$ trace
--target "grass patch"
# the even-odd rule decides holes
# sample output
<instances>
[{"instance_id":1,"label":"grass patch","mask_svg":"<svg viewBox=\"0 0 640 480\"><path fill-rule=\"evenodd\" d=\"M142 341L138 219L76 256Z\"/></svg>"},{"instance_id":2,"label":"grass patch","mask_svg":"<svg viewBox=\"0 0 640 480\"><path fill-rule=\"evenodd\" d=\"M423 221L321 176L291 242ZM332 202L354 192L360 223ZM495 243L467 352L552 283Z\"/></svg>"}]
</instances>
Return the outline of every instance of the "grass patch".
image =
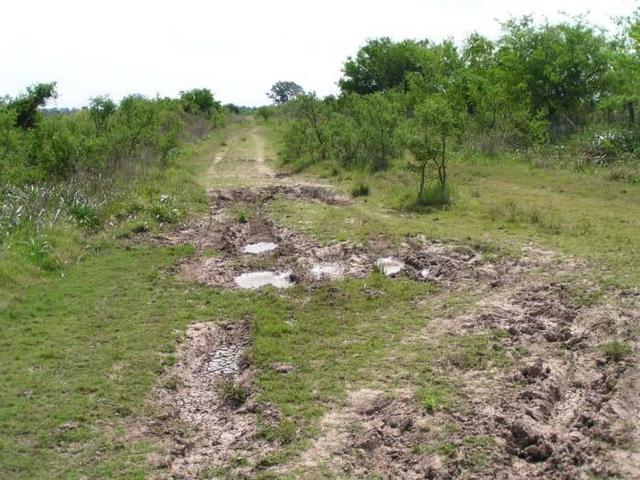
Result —
<instances>
[{"instance_id":1,"label":"grass patch","mask_svg":"<svg viewBox=\"0 0 640 480\"><path fill-rule=\"evenodd\" d=\"M633 350L629 343L616 340L607 342L605 345L603 345L602 349L608 361L617 362L623 361L626 358L632 354Z\"/></svg>"},{"instance_id":2,"label":"grass patch","mask_svg":"<svg viewBox=\"0 0 640 480\"><path fill-rule=\"evenodd\" d=\"M356 197L368 196L370 192L370 186L366 183L361 182L357 184L352 188L351 192L351 196L355 198Z\"/></svg>"}]
</instances>

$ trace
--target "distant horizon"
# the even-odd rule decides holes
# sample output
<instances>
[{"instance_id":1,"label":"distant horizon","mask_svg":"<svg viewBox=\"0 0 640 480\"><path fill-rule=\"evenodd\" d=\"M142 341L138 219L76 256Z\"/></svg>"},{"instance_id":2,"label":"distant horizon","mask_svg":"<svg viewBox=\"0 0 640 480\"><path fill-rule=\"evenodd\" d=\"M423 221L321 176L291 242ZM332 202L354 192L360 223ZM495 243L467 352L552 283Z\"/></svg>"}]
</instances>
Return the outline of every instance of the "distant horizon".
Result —
<instances>
[{"instance_id":1,"label":"distant horizon","mask_svg":"<svg viewBox=\"0 0 640 480\"><path fill-rule=\"evenodd\" d=\"M180 91L195 88L210 88L220 102L252 107L269 104L266 93L277 80L290 80L322 96L337 93L343 62L369 39L387 36L395 40L428 38L437 41L452 37L458 43L475 31L494 39L500 32L500 21L531 13L538 20L560 21L568 16L584 15L589 22L607 28L613 27L612 17L630 15L639 3L629 0L613 0L605 4L591 0L540 0L534 9L503 0L480 2L465 0L435 1L401 0L390 7L380 0L347 2L330 0L303 12L298 1L284 0L266 3L245 0L229 5L202 4L196 0L184 0L177 9L173 4L144 1L134 3L117 0L100 9L77 0L54 2L33 0L5 6L6 18L28 18L30 36L24 35L24 21L7 22L0 33L0 41L5 48L3 63L5 74L0 79L0 95L16 96L35 83L57 81L59 98L46 106L52 108L82 108L93 97L106 94L118 102L123 96L137 93L149 97L176 97Z\"/></svg>"}]
</instances>

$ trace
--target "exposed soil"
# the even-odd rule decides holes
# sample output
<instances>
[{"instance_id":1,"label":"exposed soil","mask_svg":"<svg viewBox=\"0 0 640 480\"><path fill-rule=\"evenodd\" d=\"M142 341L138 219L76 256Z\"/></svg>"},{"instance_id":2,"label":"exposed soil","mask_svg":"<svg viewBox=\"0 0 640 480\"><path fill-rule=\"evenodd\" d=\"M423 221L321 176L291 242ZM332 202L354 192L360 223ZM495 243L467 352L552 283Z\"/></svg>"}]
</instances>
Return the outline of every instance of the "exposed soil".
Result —
<instances>
[{"instance_id":1,"label":"exposed soil","mask_svg":"<svg viewBox=\"0 0 640 480\"><path fill-rule=\"evenodd\" d=\"M302 456L301 466L328 466L336 477L369 478L375 475L390 478L522 478L583 479L592 478L640 478L638 444L638 414L640 410L638 387L639 372L634 356L620 361L607 360L600 347L608 338L632 338L640 319L640 301L626 302L628 308L620 308L620 298L612 298L603 305L586 307L572 304L564 285L546 282L530 284L526 282L515 287L497 291L485 301L483 311L443 321L450 332L470 332L503 329L509 333L505 349L525 352L521 363L512 367L487 371L463 370L443 360L440 370L441 375L455 379L460 397L468 399L462 407L430 413L420 406L411 391L378 391L364 390L351 392L347 405L327 413L322 423L323 433Z\"/></svg>"},{"instance_id":2,"label":"exposed soil","mask_svg":"<svg viewBox=\"0 0 640 480\"><path fill-rule=\"evenodd\" d=\"M487 280L496 285L509 280L511 275L541 263L541 258L517 260L502 258L492 261L487 260L482 251L465 246L431 241L422 236L410 237L400 244L381 238L371 238L365 245L345 242L322 244L313 238L277 224L270 217L267 211L268 203L280 196L303 202L320 202L332 205L348 204L349 199L338 196L324 186L304 185L286 185L210 191L212 206L208 217L194 224L186 226L168 236L156 237L155 241L172 244L193 243L199 253L181 265L180 270L184 277L213 287L238 288L237 277L255 272L273 272L275 276L290 271L290 281L299 284L309 284L345 277L362 278L377 269L390 276L411 278L417 281L439 282L449 287L455 287L462 280ZM253 251L263 245L273 246L261 253ZM251 206L251 213L245 213L241 208ZM210 256L211 250L218 251L220 255ZM238 209L244 213L239 220Z\"/></svg>"},{"instance_id":3,"label":"exposed soil","mask_svg":"<svg viewBox=\"0 0 640 480\"><path fill-rule=\"evenodd\" d=\"M576 259L559 264L553 253L529 248L517 259L489 255L481 249L432 241L420 236L409 237L400 243L374 237L365 244L341 243L322 244L311 237L277 224L268 214L268 203L281 196L297 201L342 205L351 201L320 185L285 185L210 191L211 208L208 217L155 241L172 244L192 243L197 253L179 267L181 276L217 288L238 289L237 277L255 272L273 272L281 281L313 288L314 284L343 277L365 277L377 269L388 276L440 283L442 288L484 295L477 312L452 318L439 318L424 335L407 340L424 344L423 348L432 348L444 332L462 336L491 331L505 332L501 346L519 360L501 368L461 368L443 359L434 372L453 380L463 403L454 408L430 411L418 403L412 390L354 390L345 403L327 412L320 424L320 433L294 462L271 468L276 475L323 467L335 478L500 478L640 478L638 417L640 413L638 344L630 356L617 362L605 357L601 346L612 338L637 339L640 316L640 297L635 291L610 293L596 305L580 304L566 284L552 282L549 274L533 275L538 266L565 272L583 267ZM153 463L166 467L174 479L231 475L234 479L253 476L258 458L281 447L259 436L258 424L276 425L282 417L273 405L256 403L252 370L244 361L251 337L251 319L235 325L201 323L190 326L179 352L177 364L164 375L155 398L163 414L149 428L166 443L170 455ZM279 364L273 368L286 374L294 367ZM273 176L262 161L260 174ZM246 460L242 465L228 466L241 457ZM262 248L270 242L277 248Z\"/></svg>"},{"instance_id":4,"label":"exposed soil","mask_svg":"<svg viewBox=\"0 0 640 480\"><path fill-rule=\"evenodd\" d=\"M273 405L256 402L253 398L252 383L253 372L246 364L245 357L250 339L251 322L247 319L240 324L218 325L211 323L198 323L190 326L180 350L178 363L165 375L156 391L156 399L163 414L152 424L152 430L163 439L170 454L159 463L167 468L171 478L197 478L199 474L216 475L216 471L239 457L250 459L278 448L258 436L256 423L258 419L265 425L280 422L280 412ZM243 470L240 466L235 473L241 475Z\"/></svg>"}]
</instances>

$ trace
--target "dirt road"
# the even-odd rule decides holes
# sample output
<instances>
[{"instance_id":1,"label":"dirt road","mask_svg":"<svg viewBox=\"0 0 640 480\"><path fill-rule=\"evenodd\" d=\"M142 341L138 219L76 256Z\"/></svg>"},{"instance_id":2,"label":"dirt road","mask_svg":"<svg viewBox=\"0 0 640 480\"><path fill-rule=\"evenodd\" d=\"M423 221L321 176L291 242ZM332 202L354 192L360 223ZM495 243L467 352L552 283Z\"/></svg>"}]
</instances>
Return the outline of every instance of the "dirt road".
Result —
<instances>
[{"instance_id":1,"label":"dirt road","mask_svg":"<svg viewBox=\"0 0 640 480\"><path fill-rule=\"evenodd\" d=\"M158 469L178 478L449 478L640 478L638 415L640 408L636 342L629 353L621 351L636 337L640 313L638 292L607 289L595 301L585 300L598 286L586 281L579 292L560 279L568 275L579 276L584 264L580 259L561 257L550 251L528 246L518 258L493 254L463 243L440 243L416 234L397 241L375 235L367 243L325 242L275 222L270 210L273 201L295 202L301 208L342 208L354 202L324 186L277 175L273 166L274 154L262 128L249 124L233 133L211 158L211 167L202 182L209 187L210 215L163 238L164 243L194 243L197 253L177 268L180 276L250 300L270 291L274 301L291 304L290 325L295 325L307 304L332 305L357 318L347 302L375 302L373 313L329 347L338 353L344 342L362 342L384 351L383 360L352 376L343 372L342 389L333 387L332 364L270 361L261 346L269 334L251 314L236 322L214 319L192 325L186 333L177 364L161 381L154 400L162 413L152 427L168 450ZM314 399L278 401L268 382L295 389L298 377L306 379ZM378 332L366 328L367 322L377 322L390 312L386 322L404 325L393 341L376 347ZM303 418L296 414L298 401L322 413ZM288 342L295 345L297 332L289 325ZM331 325L319 337L337 335ZM288 436L266 434L290 429ZM404 285L398 294L390 295L396 285ZM316 355L307 344L306 356ZM454 300L467 306L453 308ZM413 314L418 321L403 320Z\"/></svg>"}]
</instances>

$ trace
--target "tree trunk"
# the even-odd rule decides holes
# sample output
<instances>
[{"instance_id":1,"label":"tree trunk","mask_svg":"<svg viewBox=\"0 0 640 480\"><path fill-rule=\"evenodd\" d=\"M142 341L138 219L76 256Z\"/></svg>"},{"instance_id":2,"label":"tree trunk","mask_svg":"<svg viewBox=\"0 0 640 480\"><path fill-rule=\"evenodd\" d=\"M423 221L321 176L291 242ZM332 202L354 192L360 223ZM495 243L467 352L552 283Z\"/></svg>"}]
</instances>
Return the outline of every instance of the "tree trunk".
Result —
<instances>
[{"instance_id":1,"label":"tree trunk","mask_svg":"<svg viewBox=\"0 0 640 480\"><path fill-rule=\"evenodd\" d=\"M421 165L421 170L420 183L418 197L418 201L422 200L424 191L425 178L427 162L422 160Z\"/></svg>"}]
</instances>

